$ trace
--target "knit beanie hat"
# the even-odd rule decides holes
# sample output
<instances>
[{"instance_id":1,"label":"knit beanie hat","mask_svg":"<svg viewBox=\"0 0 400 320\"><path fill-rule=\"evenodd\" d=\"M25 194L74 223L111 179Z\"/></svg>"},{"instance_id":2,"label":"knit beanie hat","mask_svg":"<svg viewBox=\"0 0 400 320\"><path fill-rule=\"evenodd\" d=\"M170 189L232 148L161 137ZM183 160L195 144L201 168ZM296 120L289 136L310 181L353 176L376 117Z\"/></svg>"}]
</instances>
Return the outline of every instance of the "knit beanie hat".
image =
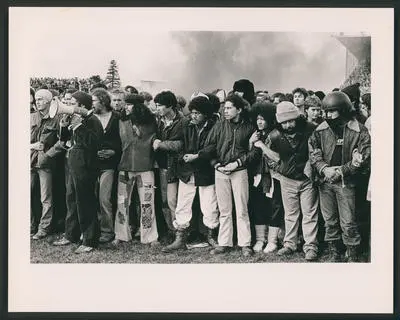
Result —
<instances>
[{"instance_id":1,"label":"knit beanie hat","mask_svg":"<svg viewBox=\"0 0 400 320\"><path fill-rule=\"evenodd\" d=\"M278 104L276 108L276 118L278 123L282 123L283 122L292 120L297 119L300 115L299 109L292 103L288 101L283 101Z\"/></svg>"},{"instance_id":2,"label":"knit beanie hat","mask_svg":"<svg viewBox=\"0 0 400 320\"><path fill-rule=\"evenodd\" d=\"M44 99L48 102L50 102L52 100L53 96L51 92L49 90L45 89L39 89L35 94L35 99L36 101L38 97L42 97Z\"/></svg>"},{"instance_id":3,"label":"knit beanie hat","mask_svg":"<svg viewBox=\"0 0 400 320\"><path fill-rule=\"evenodd\" d=\"M126 94L125 99L125 103L129 104L133 104L133 105L141 103L144 103L144 97L142 95L133 93L128 93L130 94Z\"/></svg>"},{"instance_id":4,"label":"knit beanie hat","mask_svg":"<svg viewBox=\"0 0 400 320\"><path fill-rule=\"evenodd\" d=\"M214 108L208 97L199 96L197 97L192 99L188 105L188 109L191 111L194 109L198 111L202 114L208 118L213 114Z\"/></svg>"},{"instance_id":5,"label":"knit beanie hat","mask_svg":"<svg viewBox=\"0 0 400 320\"><path fill-rule=\"evenodd\" d=\"M79 103L85 106L86 109L90 110L92 107L92 96L85 92L81 91L76 91L76 92L72 94L72 97L76 99L78 103Z\"/></svg>"},{"instance_id":6,"label":"knit beanie hat","mask_svg":"<svg viewBox=\"0 0 400 320\"><path fill-rule=\"evenodd\" d=\"M345 93L350 99L353 103L353 101L357 101L358 102L360 98L360 83L356 83L342 89L341 91Z\"/></svg>"},{"instance_id":7,"label":"knit beanie hat","mask_svg":"<svg viewBox=\"0 0 400 320\"><path fill-rule=\"evenodd\" d=\"M247 79L241 79L237 81L236 81L233 86L233 91L241 92L245 93L243 94L243 98L249 102L250 104L254 103L255 99L255 95L254 86L252 82Z\"/></svg>"}]
</instances>

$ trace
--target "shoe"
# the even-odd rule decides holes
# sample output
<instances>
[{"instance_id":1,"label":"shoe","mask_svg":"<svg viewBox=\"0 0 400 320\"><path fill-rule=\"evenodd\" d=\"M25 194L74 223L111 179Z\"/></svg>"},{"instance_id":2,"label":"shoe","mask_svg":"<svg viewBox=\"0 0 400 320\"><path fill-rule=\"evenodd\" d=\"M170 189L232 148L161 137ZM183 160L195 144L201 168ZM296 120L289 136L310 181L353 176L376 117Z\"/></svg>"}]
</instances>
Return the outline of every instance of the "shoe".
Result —
<instances>
[{"instance_id":1,"label":"shoe","mask_svg":"<svg viewBox=\"0 0 400 320\"><path fill-rule=\"evenodd\" d=\"M268 242L266 246L263 251L263 252L267 254L275 252L278 250L278 245L276 243L272 243Z\"/></svg>"},{"instance_id":2,"label":"shoe","mask_svg":"<svg viewBox=\"0 0 400 320\"><path fill-rule=\"evenodd\" d=\"M258 240L253 247L254 252L261 252L263 250L265 242L264 244L264 241Z\"/></svg>"},{"instance_id":3,"label":"shoe","mask_svg":"<svg viewBox=\"0 0 400 320\"><path fill-rule=\"evenodd\" d=\"M75 251L76 254L87 253L88 253L94 250L94 248L92 247L87 246L83 245L80 245Z\"/></svg>"},{"instance_id":4,"label":"shoe","mask_svg":"<svg viewBox=\"0 0 400 320\"><path fill-rule=\"evenodd\" d=\"M62 246L71 244L72 242L64 237L61 238L61 239L54 242L53 243L54 246Z\"/></svg>"},{"instance_id":5,"label":"shoe","mask_svg":"<svg viewBox=\"0 0 400 320\"><path fill-rule=\"evenodd\" d=\"M175 234L175 238L174 242L169 245L165 247L161 250L164 253L169 253L178 250L182 249L186 249L187 235L187 231L185 230L177 230Z\"/></svg>"},{"instance_id":6,"label":"shoe","mask_svg":"<svg viewBox=\"0 0 400 320\"><path fill-rule=\"evenodd\" d=\"M305 259L308 261L313 261L317 260L318 256L316 251L312 249L310 249L306 251L305 255Z\"/></svg>"},{"instance_id":7,"label":"shoe","mask_svg":"<svg viewBox=\"0 0 400 320\"><path fill-rule=\"evenodd\" d=\"M107 243L112 241L114 237L109 235L101 235L99 239L99 243Z\"/></svg>"},{"instance_id":8,"label":"shoe","mask_svg":"<svg viewBox=\"0 0 400 320\"><path fill-rule=\"evenodd\" d=\"M359 262L358 251L358 246L352 245L347 245L347 248L345 256L347 257L347 262Z\"/></svg>"},{"instance_id":9,"label":"shoe","mask_svg":"<svg viewBox=\"0 0 400 320\"><path fill-rule=\"evenodd\" d=\"M341 262L341 258L337 241L329 241L328 244L329 256L327 260L329 262Z\"/></svg>"},{"instance_id":10,"label":"shoe","mask_svg":"<svg viewBox=\"0 0 400 320\"><path fill-rule=\"evenodd\" d=\"M294 253L294 251L288 247L285 247L281 248L279 251L278 249L277 255L281 256L290 255Z\"/></svg>"},{"instance_id":11,"label":"shoe","mask_svg":"<svg viewBox=\"0 0 400 320\"><path fill-rule=\"evenodd\" d=\"M210 251L211 256L212 255L216 255L225 253L229 251L229 247L227 246L217 246L217 247Z\"/></svg>"},{"instance_id":12,"label":"shoe","mask_svg":"<svg viewBox=\"0 0 400 320\"><path fill-rule=\"evenodd\" d=\"M207 242L214 248L218 246L216 234L217 232L217 228L212 229L208 228L207 233Z\"/></svg>"},{"instance_id":13,"label":"shoe","mask_svg":"<svg viewBox=\"0 0 400 320\"><path fill-rule=\"evenodd\" d=\"M45 231L40 230L34 235L33 235L32 239L35 240L39 240L44 238L48 235L47 234Z\"/></svg>"},{"instance_id":14,"label":"shoe","mask_svg":"<svg viewBox=\"0 0 400 320\"><path fill-rule=\"evenodd\" d=\"M249 257L253 255L253 249L252 251L251 247L247 246L243 247L242 248L242 253L243 257Z\"/></svg>"}]
</instances>

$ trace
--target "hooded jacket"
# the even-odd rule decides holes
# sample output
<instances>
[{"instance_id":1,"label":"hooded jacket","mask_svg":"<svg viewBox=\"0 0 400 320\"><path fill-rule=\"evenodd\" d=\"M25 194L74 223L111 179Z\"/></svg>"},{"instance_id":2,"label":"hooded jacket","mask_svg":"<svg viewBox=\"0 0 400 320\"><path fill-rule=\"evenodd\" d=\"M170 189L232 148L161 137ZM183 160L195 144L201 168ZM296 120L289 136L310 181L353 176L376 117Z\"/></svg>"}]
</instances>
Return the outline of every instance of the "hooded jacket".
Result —
<instances>
[{"instance_id":1,"label":"hooded jacket","mask_svg":"<svg viewBox=\"0 0 400 320\"><path fill-rule=\"evenodd\" d=\"M366 127L356 120L349 120L344 128L343 136L342 161L341 171L343 175L343 183L354 186L356 183L355 174L363 170L369 169L370 163L371 148L370 141L370 136ZM316 170L321 181L325 178L322 172L325 167L329 167L336 144L337 139L335 134L326 121L325 121L319 125L310 137L309 142L310 163ZM358 152L362 154L364 161L362 166L358 167L352 166L352 157L353 151L357 148Z\"/></svg>"}]
</instances>

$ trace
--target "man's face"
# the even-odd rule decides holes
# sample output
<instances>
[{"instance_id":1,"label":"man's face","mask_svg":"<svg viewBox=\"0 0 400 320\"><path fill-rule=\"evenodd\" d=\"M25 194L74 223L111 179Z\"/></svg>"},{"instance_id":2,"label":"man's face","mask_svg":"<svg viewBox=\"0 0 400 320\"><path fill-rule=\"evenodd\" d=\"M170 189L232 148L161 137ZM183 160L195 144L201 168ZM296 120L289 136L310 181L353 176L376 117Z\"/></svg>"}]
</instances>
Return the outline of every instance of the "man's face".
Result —
<instances>
[{"instance_id":1,"label":"man's face","mask_svg":"<svg viewBox=\"0 0 400 320\"><path fill-rule=\"evenodd\" d=\"M65 101L63 102L67 105L71 105L72 94L70 93L66 93L63 100Z\"/></svg>"},{"instance_id":2,"label":"man's face","mask_svg":"<svg viewBox=\"0 0 400 320\"><path fill-rule=\"evenodd\" d=\"M114 110L119 111L123 109L125 104L124 98L122 94L114 94L116 95L112 95L111 102L111 106Z\"/></svg>"},{"instance_id":3,"label":"man's face","mask_svg":"<svg viewBox=\"0 0 400 320\"><path fill-rule=\"evenodd\" d=\"M193 123L197 125L200 125L204 123L205 121L205 116L198 111L199 110L194 109L191 111L191 115L192 123Z\"/></svg>"},{"instance_id":4,"label":"man's face","mask_svg":"<svg viewBox=\"0 0 400 320\"><path fill-rule=\"evenodd\" d=\"M317 118L321 116L321 108L319 107L309 107L307 110L307 115L310 120L314 120L319 119Z\"/></svg>"},{"instance_id":5,"label":"man's face","mask_svg":"<svg viewBox=\"0 0 400 320\"><path fill-rule=\"evenodd\" d=\"M363 103L361 103L360 108L360 113L367 118L369 117L369 113L367 105Z\"/></svg>"},{"instance_id":6,"label":"man's face","mask_svg":"<svg viewBox=\"0 0 400 320\"><path fill-rule=\"evenodd\" d=\"M334 119L338 118L340 115L338 110L329 110L327 111L326 112L326 118L329 119L333 120Z\"/></svg>"},{"instance_id":7,"label":"man's face","mask_svg":"<svg viewBox=\"0 0 400 320\"><path fill-rule=\"evenodd\" d=\"M294 118L293 120L289 120L281 123L282 127L283 131L289 134L293 134L295 131L296 124L296 120Z\"/></svg>"},{"instance_id":8,"label":"man's face","mask_svg":"<svg viewBox=\"0 0 400 320\"><path fill-rule=\"evenodd\" d=\"M44 97L40 95L36 95L38 96L35 96L37 109L40 111L44 111L49 109L51 101L48 100Z\"/></svg>"},{"instance_id":9,"label":"man's face","mask_svg":"<svg viewBox=\"0 0 400 320\"><path fill-rule=\"evenodd\" d=\"M304 105L305 98L303 94L300 92L296 92L293 97L293 102L295 106L299 107Z\"/></svg>"},{"instance_id":10,"label":"man's face","mask_svg":"<svg viewBox=\"0 0 400 320\"><path fill-rule=\"evenodd\" d=\"M98 114L101 113L104 108L99 99L97 96L93 95L92 98L92 108L94 109L94 113Z\"/></svg>"},{"instance_id":11,"label":"man's face","mask_svg":"<svg viewBox=\"0 0 400 320\"><path fill-rule=\"evenodd\" d=\"M166 115L170 110L171 109L167 107L167 106L156 103L156 106L158 115L162 117Z\"/></svg>"},{"instance_id":12,"label":"man's face","mask_svg":"<svg viewBox=\"0 0 400 320\"><path fill-rule=\"evenodd\" d=\"M224 107L224 116L226 120L233 120L239 117L239 115L241 111L241 109L237 109L230 101L226 101Z\"/></svg>"},{"instance_id":13,"label":"man's face","mask_svg":"<svg viewBox=\"0 0 400 320\"><path fill-rule=\"evenodd\" d=\"M258 115L257 118L256 122L257 126L257 127L259 130L263 130L266 129L266 124L267 126L265 119L260 115Z\"/></svg>"}]
</instances>

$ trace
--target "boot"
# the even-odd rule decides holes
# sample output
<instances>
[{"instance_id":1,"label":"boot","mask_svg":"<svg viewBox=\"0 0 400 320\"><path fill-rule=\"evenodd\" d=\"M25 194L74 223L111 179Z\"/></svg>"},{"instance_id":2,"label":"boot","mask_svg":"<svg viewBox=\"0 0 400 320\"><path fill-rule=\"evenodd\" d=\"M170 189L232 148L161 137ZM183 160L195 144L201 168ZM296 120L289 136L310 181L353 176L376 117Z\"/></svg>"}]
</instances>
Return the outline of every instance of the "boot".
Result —
<instances>
[{"instance_id":1,"label":"boot","mask_svg":"<svg viewBox=\"0 0 400 320\"><path fill-rule=\"evenodd\" d=\"M329 253L328 262L341 262L338 243L337 241L331 241L328 243L328 247Z\"/></svg>"},{"instance_id":2,"label":"boot","mask_svg":"<svg viewBox=\"0 0 400 320\"><path fill-rule=\"evenodd\" d=\"M211 229L212 228L207 228L207 241L211 246L215 248L218 245L217 240L216 234L217 228Z\"/></svg>"},{"instance_id":3,"label":"boot","mask_svg":"<svg viewBox=\"0 0 400 320\"><path fill-rule=\"evenodd\" d=\"M358 246L351 245L347 245L346 255L347 259L347 262L359 262L358 251Z\"/></svg>"},{"instance_id":4,"label":"boot","mask_svg":"<svg viewBox=\"0 0 400 320\"><path fill-rule=\"evenodd\" d=\"M173 243L165 247L161 250L162 252L167 253L182 249L186 249L187 234L185 230L177 230L175 234L175 239Z\"/></svg>"},{"instance_id":5,"label":"boot","mask_svg":"<svg viewBox=\"0 0 400 320\"><path fill-rule=\"evenodd\" d=\"M266 225L255 225L256 241L255 245L253 247L254 252L261 252L263 249L265 242L266 239L265 238Z\"/></svg>"},{"instance_id":6,"label":"boot","mask_svg":"<svg viewBox=\"0 0 400 320\"><path fill-rule=\"evenodd\" d=\"M278 236L280 228L276 227L269 226L268 231L268 242L263 252L266 253L270 253L275 252L278 248Z\"/></svg>"}]
</instances>

